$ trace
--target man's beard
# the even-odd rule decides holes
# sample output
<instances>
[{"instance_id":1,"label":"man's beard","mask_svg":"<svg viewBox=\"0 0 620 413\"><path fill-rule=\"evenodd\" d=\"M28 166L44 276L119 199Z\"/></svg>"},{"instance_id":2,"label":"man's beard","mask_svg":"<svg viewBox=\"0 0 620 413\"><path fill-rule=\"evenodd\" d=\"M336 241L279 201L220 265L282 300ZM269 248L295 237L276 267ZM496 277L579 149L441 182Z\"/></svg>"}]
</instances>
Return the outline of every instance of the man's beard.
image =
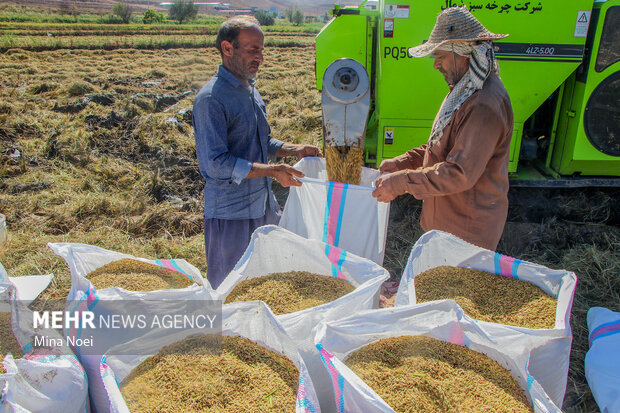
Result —
<instances>
[{"instance_id":1,"label":"man's beard","mask_svg":"<svg viewBox=\"0 0 620 413\"><path fill-rule=\"evenodd\" d=\"M258 70L259 64L253 64L246 66L238 59L234 58L230 60L230 66L233 73L237 76L249 81L255 77ZM256 71L249 71L252 66L256 67Z\"/></svg>"},{"instance_id":2,"label":"man's beard","mask_svg":"<svg viewBox=\"0 0 620 413\"><path fill-rule=\"evenodd\" d=\"M446 81L450 88L452 88L456 86L466 73L466 70L462 73L458 73L456 70L450 73L444 72L442 69L441 72L443 74Z\"/></svg>"}]
</instances>

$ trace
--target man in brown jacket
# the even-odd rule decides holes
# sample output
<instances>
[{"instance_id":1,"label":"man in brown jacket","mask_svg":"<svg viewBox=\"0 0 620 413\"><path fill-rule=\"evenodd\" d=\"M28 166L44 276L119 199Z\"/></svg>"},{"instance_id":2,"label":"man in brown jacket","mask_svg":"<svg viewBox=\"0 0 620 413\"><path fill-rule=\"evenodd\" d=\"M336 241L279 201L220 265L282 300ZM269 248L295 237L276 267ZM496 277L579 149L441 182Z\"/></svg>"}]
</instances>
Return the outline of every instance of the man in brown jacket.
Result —
<instances>
[{"instance_id":1,"label":"man in brown jacket","mask_svg":"<svg viewBox=\"0 0 620 413\"><path fill-rule=\"evenodd\" d=\"M425 231L436 229L451 233L473 244L492 250L496 248L502 233L508 210L508 171L510 142L513 130L513 113L509 97L499 77L491 41L508 36L491 33L464 7L453 7L445 10L439 15L428 42L408 50L413 57L422 57L434 53L434 67L443 74L450 89L435 119L430 137L427 143L393 159L384 160L379 168L383 175L376 181L374 195L379 201L389 202L399 195L409 193L423 202L420 224Z\"/></svg>"}]
</instances>

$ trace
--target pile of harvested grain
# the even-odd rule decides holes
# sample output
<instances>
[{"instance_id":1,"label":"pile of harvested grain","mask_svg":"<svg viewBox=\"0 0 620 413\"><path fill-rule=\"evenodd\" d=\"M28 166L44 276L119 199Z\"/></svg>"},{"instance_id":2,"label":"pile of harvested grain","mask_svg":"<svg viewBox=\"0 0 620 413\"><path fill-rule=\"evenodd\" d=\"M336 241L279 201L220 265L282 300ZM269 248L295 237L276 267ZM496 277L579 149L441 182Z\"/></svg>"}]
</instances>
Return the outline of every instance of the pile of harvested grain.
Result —
<instances>
[{"instance_id":1,"label":"pile of harvested grain","mask_svg":"<svg viewBox=\"0 0 620 413\"><path fill-rule=\"evenodd\" d=\"M133 370L122 382L120 388L129 408L133 413L158 411L173 412L201 411L218 412L289 412L295 410L296 397L299 374L297 368L288 358L268 350L249 340L241 337L215 337L210 335L189 338L162 349L158 354L147 359ZM221 356L214 344L216 339L221 339L222 347Z\"/></svg>"},{"instance_id":2,"label":"pile of harvested grain","mask_svg":"<svg viewBox=\"0 0 620 413\"><path fill-rule=\"evenodd\" d=\"M100 289L112 287L119 287L133 291L141 291L145 292L166 289L177 289L191 286L194 282L181 273L163 268L159 266L130 259L122 259L105 265L92 272L88 275L88 279L96 288Z\"/></svg>"},{"instance_id":3,"label":"pile of harvested grain","mask_svg":"<svg viewBox=\"0 0 620 413\"><path fill-rule=\"evenodd\" d=\"M478 270L445 266L441 266L426 271L414 277L417 303L443 299L453 299L461 306L466 314L473 318L484 321L537 329L554 329L557 300L548 295L538 287L531 283Z\"/></svg>"},{"instance_id":4,"label":"pile of harvested grain","mask_svg":"<svg viewBox=\"0 0 620 413\"><path fill-rule=\"evenodd\" d=\"M14 336L12 332L10 313L4 312L0 314L0 374L5 373L4 367L2 361L7 354L10 352L15 359L23 357L23 353L21 347Z\"/></svg>"},{"instance_id":5,"label":"pile of harvested grain","mask_svg":"<svg viewBox=\"0 0 620 413\"><path fill-rule=\"evenodd\" d=\"M404 336L395 338L384 339L364 347L354 353L346 360L346 364L387 403L397 412L444 412L449 411L468 412L493 411L532 412L531 407L523 391L510 373L490 358L465 347L422 336Z\"/></svg>"},{"instance_id":6,"label":"pile of harvested grain","mask_svg":"<svg viewBox=\"0 0 620 413\"><path fill-rule=\"evenodd\" d=\"M292 271L284 273L276 273L243 281L238 284L231 292L226 299L225 303L244 301L260 300L265 302L276 315L290 313L328 303L354 290L354 286L346 280L299 271Z\"/></svg>"},{"instance_id":7,"label":"pile of harvested grain","mask_svg":"<svg viewBox=\"0 0 620 413\"><path fill-rule=\"evenodd\" d=\"M357 147L341 146L331 146L325 148L325 156L328 179L332 181L359 185L361 181L361 169L364 163L363 156L363 149Z\"/></svg>"}]
</instances>

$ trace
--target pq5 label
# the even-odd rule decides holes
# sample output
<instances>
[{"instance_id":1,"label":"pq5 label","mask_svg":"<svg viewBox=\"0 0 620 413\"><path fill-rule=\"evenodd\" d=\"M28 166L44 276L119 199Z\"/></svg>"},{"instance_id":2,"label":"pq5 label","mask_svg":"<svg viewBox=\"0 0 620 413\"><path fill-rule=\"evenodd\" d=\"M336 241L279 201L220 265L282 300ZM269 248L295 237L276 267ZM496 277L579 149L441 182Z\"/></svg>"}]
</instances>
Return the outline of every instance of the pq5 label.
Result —
<instances>
[{"instance_id":1,"label":"pq5 label","mask_svg":"<svg viewBox=\"0 0 620 413\"><path fill-rule=\"evenodd\" d=\"M392 47L387 46L384 48L383 57L386 58L391 58L397 60L408 58L412 58L412 57L408 52L408 47L402 46L404 47L400 47L396 46Z\"/></svg>"}]
</instances>

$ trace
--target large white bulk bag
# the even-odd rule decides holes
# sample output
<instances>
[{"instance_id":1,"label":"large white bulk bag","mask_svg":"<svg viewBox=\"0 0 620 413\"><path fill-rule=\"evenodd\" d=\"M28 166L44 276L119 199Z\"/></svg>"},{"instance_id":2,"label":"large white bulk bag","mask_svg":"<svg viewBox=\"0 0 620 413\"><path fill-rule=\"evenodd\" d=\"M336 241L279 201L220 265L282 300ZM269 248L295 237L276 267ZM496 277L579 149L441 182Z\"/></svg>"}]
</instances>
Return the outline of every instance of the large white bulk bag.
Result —
<instances>
[{"instance_id":1,"label":"large white bulk bag","mask_svg":"<svg viewBox=\"0 0 620 413\"><path fill-rule=\"evenodd\" d=\"M14 358L12 354L7 354L2 362L6 372L0 375L0 412L30 412L57 411L65 413L82 412L89 412L88 383L86 375L76 356L62 348L50 348L36 354L32 347L31 340L35 331L55 340L61 340L61 336L54 330L32 329L32 313L26 306L49 282L52 276L29 276L25 278L33 282L32 288L24 284L18 289L11 281L22 277L9 278L0 263L0 312L11 312L11 329L24 354L22 358ZM1 334L11 334L5 331Z\"/></svg>"},{"instance_id":2,"label":"large white bulk bag","mask_svg":"<svg viewBox=\"0 0 620 413\"><path fill-rule=\"evenodd\" d=\"M589 309L587 316L590 348L585 357L585 374L591 391L602 413L620 412L620 313L601 307L594 307Z\"/></svg>"},{"instance_id":3,"label":"large white bulk bag","mask_svg":"<svg viewBox=\"0 0 620 413\"><path fill-rule=\"evenodd\" d=\"M354 185L328 181L324 158L306 157L293 166L305 174L305 178L299 179L304 183L299 187L291 187L279 225L305 238L318 240L371 260L381 266L383 262L389 215L389 204L378 202L371 194L375 180L379 177L379 170L362 167L361 185Z\"/></svg>"},{"instance_id":4,"label":"large white bulk bag","mask_svg":"<svg viewBox=\"0 0 620 413\"><path fill-rule=\"evenodd\" d=\"M79 305L85 306L97 316L101 315L116 314L118 302L124 300L135 302L143 300L161 301L166 300L213 300L210 288L198 269L182 259L162 260L164 259L151 260L104 249L96 246L76 243L49 243L48 246L58 255L64 259L69 267L71 275L71 286L67 299L67 311L71 312L84 310L75 306ZM164 268L176 271L194 281L193 285L185 288L160 290L147 292L131 291L116 287L101 289L96 289L88 279L88 275L101 266L126 258L160 266ZM110 405L100 373L101 355L81 354L79 347L75 350L89 378L89 392L92 406L95 412L109 412ZM108 344L112 341L121 339L119 335L111 335L105 330L94 329L89 331L77 330L76 338L93 336L93 342ZM136 330L122 330L125 335L122 339L127 340L131 337L135 338Z\"/></svg>"},{"instance_id":5,"label":"large white bulk bag","mask_svg":"<svg viewBox=\"0 0 620 413\"><path fill-rule=\"evenodd\" d=\"M563 270L556 270L507 256L472 245L449 233L433 230L422 235L412 249L398 289L395 306L416 304L416 298L414 280L415 276L429 269L440 266L449 266L476 269L529 282L537 286L557 300L555 327L551 329L533 329L511 326L503 326L536 339L537 349L533 344L529 346L531 352L529 371L539 382L556 405L561 406L564 398L568 374L572 335L569 321L577 279L574 273ZM480 322L478 323L485 328L493 323Z\"/></svg>"},{"instance_id":6,"label":"large white bulk bag","mask_svg":"<svg viewBox=\"0 0 620 413\"><path fill-rule=\"evenodd\" d=\"M226 304L222 308L222 333L226 336L239 336L244 337L270 350L288 357L296 366L300 373L295 413L311 413L320 412L319 402L314 390L313 383L308 373L305 363L294 344L266 305L259 301ZM104 383L105 391L109 401L109 412L129 412L119 388L119 383L148 356L122 356L108 355L101 359L100 369L101 379ZM144 336L128 343L118 343L127 351L134 347L138 354L143 353L146 346L155 354L163 347L193 335L199 334L200 330L188 329L182 335L171 336L163 329L159 331L153 331Z\"/></svg>"},{"instance_id":7,"label":"large white bulk bag","mask_svg":"<svg viewBox=\"0 0 620 413\"><path fill-rule=\"evenodd\" d=\"M271 225L258 228L253 234L245 253L232 271L216 291L216 298L224 301L235 286L242 281L279 272L303 271L326 276L346 279L354 285L355 290L329 303L288 314L275 316L281 322L288 334L299 347L302 356L307 357L306 363L308 367L324 411L333 410L323 406L324 401L329 403L333 400L332 389L325 371L321 365L316 363L318 354L313 339L315 330L320 321L337 319L363 310L377 307L381 284L389 278L389 273L371 260L357 256L346 251L314 239L306 239L278 226ZM338 259L329 258L330 253Z\"/></svg>"},{"instance_id":8,"label":"large white bulk bag","mask_svg":"<svg viewBox=\"0 0 620 413\"><path fill-rule=\"evenodd\" d=\"M532 404L536 412L560 412L560 410L546 394L543 388L528 371L529 349L533 344L542 344L542 339L512 330L498 324L485 325L483 329L478 323L465 315L460 307L452 300L440 300L427 303L360 312L352 316L335 321L324 322L319 326L315 339L323 363L330 376L336 400L337 413L346 413L362 412L367 413L394 413L393 409L382 400L380 396L343 363L349 355L363 347L385 338L404 336L425 336L467 347L491 358L513 375Z\"/></svg>"}]
</instances>

